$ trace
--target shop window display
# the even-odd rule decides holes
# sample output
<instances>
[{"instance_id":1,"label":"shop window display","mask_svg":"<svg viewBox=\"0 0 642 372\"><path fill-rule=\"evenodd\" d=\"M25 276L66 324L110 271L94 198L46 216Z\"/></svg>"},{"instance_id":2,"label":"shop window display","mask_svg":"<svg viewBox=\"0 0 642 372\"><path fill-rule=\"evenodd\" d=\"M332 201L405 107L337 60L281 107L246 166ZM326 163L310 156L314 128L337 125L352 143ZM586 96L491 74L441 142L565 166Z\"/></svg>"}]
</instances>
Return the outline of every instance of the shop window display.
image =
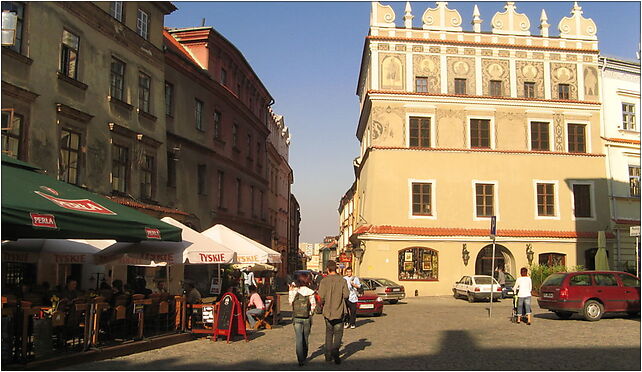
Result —
<instances>
[{"instance_id":1,"label":"shop window display","mask_svg":"<svg viewBox=\"0 0 642 372\"><path fill-rule=\"evenodd\" d=\"M399 251L399 256L398 260L399 266L399 280L438 280L438 252L432 249L426 248L412 247L414 248L407 248Z\"/></svg>"}]
</instances>

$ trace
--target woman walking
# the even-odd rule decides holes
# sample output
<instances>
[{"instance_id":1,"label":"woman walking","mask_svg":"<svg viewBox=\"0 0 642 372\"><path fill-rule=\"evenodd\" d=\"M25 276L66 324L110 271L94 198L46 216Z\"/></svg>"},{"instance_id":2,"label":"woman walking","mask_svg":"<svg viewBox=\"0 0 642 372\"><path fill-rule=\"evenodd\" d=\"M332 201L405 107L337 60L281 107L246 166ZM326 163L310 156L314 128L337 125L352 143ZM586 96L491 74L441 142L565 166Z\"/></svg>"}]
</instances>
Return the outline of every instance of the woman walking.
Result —
<instances>
[{"instance_id":1,"label":"woman walking","mask_svg":"<svg viewBox=\"0 0 642 372\"><path fill-rule=\"evenodd\" d=\"M311 276L306 273L302 273L295 277L295 281L289 285L289 302L292 306L293 323L295 334L296 352L299 366L303 366L308 356L308 341L312 324L312 317L316 303L313 290L311 288Z\"/></svg>"},{"instance_id":2,"label":"woman walking","mask_svg":"<svg viewBox=\"0 0 642 372\"><path fill-rule=\"evenodd\" d=\"M530 277L528 275L528 269L524 267L520 270L521 277L517 279L513 290L517 292L518 300L518 304L517 311L518 317L516 323L521 323L521 319L525 314L527 317L527 325L531 325L532 318L531 301L532 282Z\"/></svg>"}]
</instances>

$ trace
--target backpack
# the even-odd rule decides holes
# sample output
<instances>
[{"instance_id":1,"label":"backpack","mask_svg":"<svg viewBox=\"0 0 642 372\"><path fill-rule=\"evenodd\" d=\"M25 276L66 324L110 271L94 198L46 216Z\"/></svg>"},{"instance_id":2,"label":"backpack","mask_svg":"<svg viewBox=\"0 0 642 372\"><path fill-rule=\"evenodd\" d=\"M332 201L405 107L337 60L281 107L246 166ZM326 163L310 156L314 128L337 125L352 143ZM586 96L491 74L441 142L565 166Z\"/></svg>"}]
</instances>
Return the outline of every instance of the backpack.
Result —
<instances>
[{"instance_id":1,"label":"backpack","mask_svg":"<svg viewBox=\"0 0 642 372\"><path fill-rule=\"evenodd\" d=\"M292 316L295 318L309 318L310 314L311 306L309 298L311 296L304 296L297 292L292 304Z\"/></svg>"}]
</instances>

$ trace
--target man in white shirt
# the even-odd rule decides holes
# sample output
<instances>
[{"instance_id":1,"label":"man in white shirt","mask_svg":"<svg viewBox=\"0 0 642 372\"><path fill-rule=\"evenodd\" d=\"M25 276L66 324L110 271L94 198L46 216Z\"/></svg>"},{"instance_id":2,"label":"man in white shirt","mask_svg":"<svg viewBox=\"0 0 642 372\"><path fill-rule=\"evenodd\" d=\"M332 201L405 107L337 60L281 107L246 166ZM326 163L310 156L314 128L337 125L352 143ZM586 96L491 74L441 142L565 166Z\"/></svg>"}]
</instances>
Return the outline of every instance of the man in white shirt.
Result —
<instances>
[{"instance_id":1,"label":"man in white shirt","mask_svg":"<svg viewBox=\"0 0 642 372\"><path fill-rule=\"evenodd\" d=\"M521 319L525 314L527 317L527 324L531 325L532 318L531 301L532 282L530 277L528 275L528 269L524 267L520 271L521 276L516 281L514 286L514 290L517 294L518 298L518 314L517 323L521 323Z\"/></svg>"},{"instance_id":2,"label":"man in white shirt","mask_svg":"<svg viewBox=\"0 0 642 372\"><path fill-rule=\"evenodd\" d=\"M361 286L360 282L358 277L352 275L352 269L349 267L345 269L345 274L344 279L346 280L349 292L349 296L346 300L346 304L348 309L348 313L346 316L346 322L344 322L344 328L349 328L354 329L356 326L356 311L358 299L358 290Z\"/></svg>"}]
</instances>

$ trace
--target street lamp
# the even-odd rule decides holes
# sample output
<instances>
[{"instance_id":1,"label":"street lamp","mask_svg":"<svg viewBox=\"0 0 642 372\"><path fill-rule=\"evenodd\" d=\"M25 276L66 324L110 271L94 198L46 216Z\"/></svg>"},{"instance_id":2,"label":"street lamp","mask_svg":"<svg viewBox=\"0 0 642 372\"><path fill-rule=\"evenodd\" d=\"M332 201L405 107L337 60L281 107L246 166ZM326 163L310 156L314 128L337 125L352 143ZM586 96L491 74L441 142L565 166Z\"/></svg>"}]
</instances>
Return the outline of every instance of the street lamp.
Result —
<instances>
[{"instance_id":1,"label":"street lamp","mask_svg":"<svg viewBox=\"0 0 642 372\"><path fill-rule=\"evenodd\" d=\"M468 252L467 248L467 244L464 243L462 249L462 258L465 266L467 266L470 258L469 250Z\"/></svg>"},{"instance_id":2,"label":"street lamp","mask_svg":"<svg viewBox=\"0 0 642 372\"><path fill-rule=\"evenodd\" d=\"M363 242L359 242L359 245L356 247L352 249L352 252L355 257L360 261L365 251L363 247L366 244Z\"/></svg>"},{"instance_id":3,"label":"street lamp","mask_svg":"<svg viewBox=\"0 0 642 372\"><path fill-rule=\"evenodd\" d=\"M534 258L534 252L532 249L532 244L526 244L526 253L529 266L532 266L533 256Z\"/></svg>"}]
</instances>

